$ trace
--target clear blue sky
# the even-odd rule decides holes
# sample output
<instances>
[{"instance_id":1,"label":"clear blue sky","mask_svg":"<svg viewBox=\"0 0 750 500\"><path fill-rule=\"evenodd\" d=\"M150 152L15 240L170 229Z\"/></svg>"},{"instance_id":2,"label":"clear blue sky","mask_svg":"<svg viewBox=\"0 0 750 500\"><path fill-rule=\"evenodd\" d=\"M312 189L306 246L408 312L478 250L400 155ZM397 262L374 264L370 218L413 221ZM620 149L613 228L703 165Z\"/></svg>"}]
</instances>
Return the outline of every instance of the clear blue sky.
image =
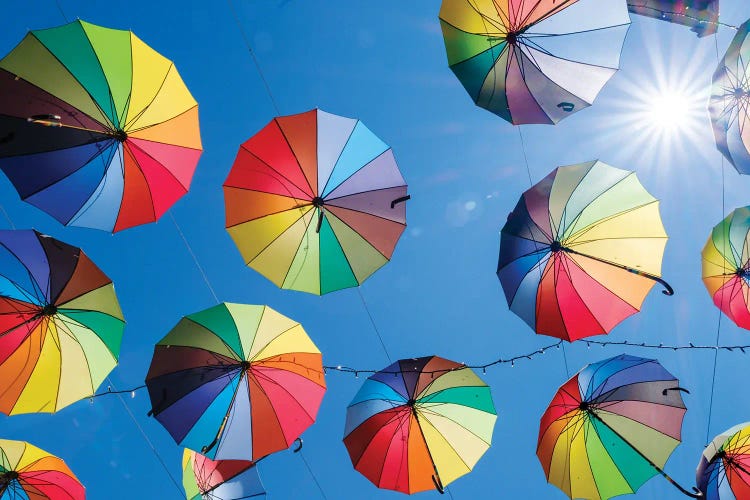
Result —
<instances>
[{"instance_id":1,"label":"clear blue sky","mask_svg":"<svg viewBox=\"0 0 750 500\"><path fill-rule=\"evenodd\" d=\"M556 340L536 335L508 309L495 273L500 227L529 183L518 129L474 105L447 66L438 20L439 1L234 0L237 16L254 49L282 115L316 108L360 119L393 148L412 197L407 210L408 227L389 263L360 288L392 359L435 354L472 365L531 351ZM750 203L749 181L724 162L725 189L722 195L722 158L715 148L704 105L718 53L723 54L734 32L722 28L717 38L698 39L686 28L635 16L624 49L621 68L592 106L554 126L528 126L521 128L534 183L555 167L598 158L614 166L634 170L648 190L662 200L661 213L669 236L662 273L677 291L671 299L653 290L640 313L597 340L714 344L720 318L700 280L700 252L712 227L734 208ZM3 7L0 53L8 53L29 29L52 27L77 18L114 28L131 29L144 41L174 61L199 104L204 150L189 193L171 211L220 300L268 305L302 323L322 351L325 364L377 370L389 364L355 288L320 297L278 289L243 263L224 227L222 184L240 144L274 117L274 109L250 57L227 2L151 0L30 0ZM127 322L120 361L111 378L118 390L143 384L154 344L184 315L212 306L215 302L171 218L113 235L86 229L66 228L19 199L4 177L0 181L0 202L18 228L32 227L83 248L114 281ZM145 415L150 407L146 392L124 399L138 426L115 396L80 402L54 415L2 416L0 437L27 440L64 458L88 489L90 499L179 498L178 491L137 427L141 428L179 483L181 450L159 424ZM449 486L455 498L565 499L564 494L546 482L535 453L539 419L557 387L584 364L621 353L623 348L577 345L567 347L568 374L560 350L516 365L490 368L484 378L491 388L499 415L492 446L473 471ZM750 354L719 352L710 428L708 421L714 353L709 351L651 351L629 347L629 354L658 358L689 390L682 442L665 467L681 483L690 487L706 438L749 418L750 400L741 396ZM397 498L398 494L378 490L352 468L342 441L346 406L363 382L350 375L328 373L328 390L317 421L304 435L304 454L328 499ZM683 81L695 93L698 110L691 129L659 143L637 110L649 105L647 94L661 80L672 87ZM299 455L283 451L264 460L259 469L271 499L322 497ZM722 21L738 26L750 13L745 0L722 0ZM637 498L677 498L677 491L657 476L641 489ZM720 324L721 344L750 343L750 335L724 318Z\"/></svg>"}]
</instances>

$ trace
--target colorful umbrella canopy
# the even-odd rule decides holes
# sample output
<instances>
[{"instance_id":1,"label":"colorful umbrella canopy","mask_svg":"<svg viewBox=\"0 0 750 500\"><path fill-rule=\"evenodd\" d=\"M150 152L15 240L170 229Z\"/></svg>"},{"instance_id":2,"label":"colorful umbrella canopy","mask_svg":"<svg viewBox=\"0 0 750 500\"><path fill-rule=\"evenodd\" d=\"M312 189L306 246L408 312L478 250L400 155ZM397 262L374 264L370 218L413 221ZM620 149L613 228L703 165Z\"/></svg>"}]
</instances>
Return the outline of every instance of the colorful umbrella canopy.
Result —
<instances>
[{"instance_id":1,"label":"colorful umbrella canopy","mask_svg":"<svg viewBox=\"0 0 750 500\"><path fill-rule=\"evenodd\" d=\"M709 110L715 138L718 149L741 174L750 174L750 135L748 110L750 102L750 19L740 26L724 56L713 75L711 93L709 101Z\"/></svg>"},{"instance_id":2,"label":"colorful umbrella canopy","mask_svg":"<svg viewBox=\"0 0 750 500\"><path fill-rule=\"evenodd\" d=\"M738 500L750 498L750 422L746 422L731 428L715 437L704 451L696 471L696 479L699 489L707 500Z\"/></svg>"},{"instance_id":3,"label":"colorful umbrella canopy","mask_svg":"<svg viewBox=\"0 0 750 500\"><path fill-rule=\"evenodd\" d=\"M548 0L532 2L520 0L485 1L443 0L439 13L449 65L476 104L514 124L544 123L553 124L592 103L601 89L618 68L621 49L630 21L625 3L620 0L578 0L557 2Z\"/></svg>"},{"instance_id":4,"label":"colorful umbrella canopy","mask_svg":"<svg viewBox=\"0 0 750 500\"><path fill-rule=\"evenodd\" d=\"M266 494L254 463L249 461L233 460L214 461L189 449L185 449L183 455L183 486L188 500L233 500L255 498L265 498Z\"/></svg>"},{"instance_id":5,"label":"colorful umbrella canopy","mask_svg":"<svg viewBox=\"0 0 750 500\"><path fill-rule=\"evenodd\" d=\"M702 275L704 284L712 298L715 305L739 326L746 329L750 328L750 206L736 209L714 228L702 252Z\"/></svg>"},{"instance_id":6,"label":"colorful umbrella canopy","mask_svg":"<svg viewBox=\"0 0 750 500\"><path fill-rule=\"evenodd\" d=\"M671 295L672 289L659 277L663 252L667 238L659 214L658 201L645 190L633 172L614 168L597 160L585 163L557 168L545 178L524 193L502 229L498 268L497 272L510 308L538 333L572 341L587 336L607 333L622 320L638 311L655 280L667 287L665 293Z\"/></svg>"},{"instance_id":7,"label":"colorful umbrella canopy","mask_svg":"<svg viewBox=\"0 0 750 500\"><path fill-rule=\"evenodd\" d=\"M656 361L623 354L585 367L559 388L541 419L537 450L537 454L548 480L571 498L606 499L619 495L633 493L658 471L684 492L661 470L675 447L680 443L682 422L686 410L677 379Z\"/></svg>"},{"instance_id":8,"label":"colorful umbrella canopy","mask_svg":"<svg viewBox=\"0 0 750 500\"><path fill-rule=\"evenodd\" d=\"M304 113L276 118L241 146L233 166L224 184L227 229L248 265L282 288L321 294L358 285L388 261L405 226L406 187L390 148L359 121L330 114L316 109Z\"/></svg>"},{"instance_id":9,"label":"colorful umbrella canopy","mask_svg":"<svg viewBox=\"0 0 750 500\"><path fill-rule=\"evenodd\" d=\"M630 12L690 27L699 37L707 36L715 33L718 27L719 7L719 0L628 0L628 8Z\"/></svg>"},{"instance_id":10,"label":"colorful umbrella canopy","mask_svg":"<svg viewBox=\"0 0 750 500\"><path fill-rule=\"evenodd\" d=\"M85 489L68 467L61 459L25 442L0 439L0 497L4 500L85 500Z\"/></svg>"},{"instance_id":11,"label":"colorful umbrella canopy","mask_svg":"<svg viewBox=\"0 0 750 500\"><path fill-rule=\"evenodd\" d=\"M288 448L314 420L325 391L325 385L321 354L299 324L266 306L224 303L185 317L156 345L146 380L152 406L151 414L165 427L178 444L198 450L209 458L217 460L257 460L273 452Z\"/></svg>"},{"instance_id":12,"label":"colorful umbrella canopy","mask_svg":"<svg viewBox=\"0 0 750 500\"><path fill-rule=\"evenodd\" d=\"M78 248L32 230L2 230L0 234L0 412L10 415L35 412L54 412L79 400L91 396L117 363L124 324L124 320L111 280Z\"/></svg>"},{"instance_id":13,"label":"colorful umbrella canopy","mask_svg":"<svg viewBox=\"0 0 750 500\"><path fill-rule=\"evenodd\" d=\"M63 224L96 228L112 232L155 221L187 191L202 148L199 134L197 105L173 64L145 44L131 32L105 28L78 20L60 27L32 31L0 63L0 167L14 185L21 198L46 212Z\"/></svg>"},{"instance_id":14,"label":"colorful umbrella canopy","mask_svg":"<svg viewBox=\"0 0 750 500\"><path fill-rule=\"evenodd\" d=\"M344 440L354 467L378 487L411 494L417 492L436 488L440 490L459 477L469 472L491 444L496 415L490 389L472 370L461 364L435 356L398 361L368 378L348 407Z\"/></svg>"}]
</instances>

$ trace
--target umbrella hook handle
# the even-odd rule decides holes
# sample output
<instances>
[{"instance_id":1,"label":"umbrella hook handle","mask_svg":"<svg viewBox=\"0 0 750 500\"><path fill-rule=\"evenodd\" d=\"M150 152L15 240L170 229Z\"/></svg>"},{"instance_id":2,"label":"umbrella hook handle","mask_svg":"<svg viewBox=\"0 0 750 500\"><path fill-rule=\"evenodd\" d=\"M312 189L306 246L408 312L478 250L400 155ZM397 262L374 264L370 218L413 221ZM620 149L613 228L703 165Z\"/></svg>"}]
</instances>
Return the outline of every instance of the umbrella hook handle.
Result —
<instances>
[{"instance_id":1,"label":"umbrella hook handle","mask_svg":"<svg viewBox=\"0 0 750 500\"><path fill-rule=\"evenodd\" d=\"M675 387L667 388L663 389L662 393L665 397L667 395L668 391L673 391L671 390L684 392L690 394L690 390L677 386L679 387Z\"/></svg>"},{"instance_id":2,"label":"umbrella hook handle","mask_svg":"<svg viewBox=\"0 0 750 500\"><path fill-rule=\"evenodd\" d=\"M434 475L432 475L432 479L435 486L437 490L440 494L444 494L444 488L439 478Z\"/></svg>"},{"instance_id":3,"label":"umbrella hook handle","mask_svg":"<svg viewBox=\"0 0 750 500\"><path fill-rule=\"evenodd\" d=\"M398 204L406 201L411 199L411 195L406 195L401 197L400 197L391 201L390 206L391 209L394 209L396 204Z\"/></svg>"},{"instance_id":4,"label":"umbrella hook handle","mask_svg":"<svg viewBox=\"0 0 750 500\"><path fill-rule=\"evenodd\" d=\"M294 443L297 443L297 445L293 450L292 449L293 453L297 453L301 451L303 446L303 440L299 437L295 439Z\"/></svg>"},{"instance_id":5,"label":"umbrella hook handle","mask_svg":"<svg viewBox=\"0 0 750 500\"><path fill-rule=\"evenodd\" d=\"M321 226L323 221L324 215L322 207L320 209L319 207L319 212L318 219L316 227L316 233L320 233Z\"/></svg>"},{"instance_id":6,"label":"umbrella hook handle","mask_svg":"<svg viewBox=\"0 0 750 500\"><path fill-rule=\"evenodd\" d=\"M568 247L558 247L563 251L585 257L607 264L611 265L659 283L666 289L661 291L665 295L670 296L674 295L674 290L665 280L655 275L621 264L597 257L579 252Z\"/></svg>"}]
</instances>

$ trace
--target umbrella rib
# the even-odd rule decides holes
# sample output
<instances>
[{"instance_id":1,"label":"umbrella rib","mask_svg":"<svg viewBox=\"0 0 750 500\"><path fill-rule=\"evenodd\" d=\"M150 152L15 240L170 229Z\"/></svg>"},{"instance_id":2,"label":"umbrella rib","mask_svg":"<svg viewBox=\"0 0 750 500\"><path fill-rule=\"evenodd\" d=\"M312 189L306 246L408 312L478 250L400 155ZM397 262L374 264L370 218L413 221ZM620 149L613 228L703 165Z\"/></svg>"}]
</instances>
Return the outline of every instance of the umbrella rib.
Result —
<instances>
[{"instance_id":1,"label":"umbrella rib","mask_svg":"<svg viewBox=\"0 0 750 500\"><path fill-rule=\"evenodd\" d=\"M461 406L469 408L476 409L468 406L455 403L420 403L420 411L424 414L426 419L429 421L428 415L444 418L456 424L489 446L491 445L491 442L487 442L486 440L462 424L462 422L453 418L438 412L433 409L434 406L440 406L448 404ZM488 412L483 412L487 414L496 415ZM482 409L477 411L483 411Z\"/></svg>"},{"instance_id":2,"label":"umbrella rib","mask_svg":"<svg viewBox=\"0 0 750 500\"><path fill-rule=\"evenodd\" d=\"M547 12L541 15L539 19L529 24L529 20L538 8L542 3L542 0L537 0L535 4L529 11L525 18L524 18L520 24L521 26L525 26L526 30L535 25L558 13L568 7L568 5L576 0L564 0L554 8Z\"/></svg>"},{"instance_id":3,"label":"umbrella rib","mask_svg":"<svg viewBox=\"0 0 750 500\"><path fill-rule=\"evenodd\" d=\"M124 130L128 130L136 122L137 122L154 102L164 87L164 85L172 69L176 69L173 62L169 61L170 63L164 74L163 78L157 90L149 102L143 106L143 108L121 127ZM132 99L132 76L131 79L131 91L130 96ZM132 51L131 54L131 68L133 63L132 58ZM132 41L131 43L131 52L132 50Z\"/></svg>"},{"instance_id":4,"label":"umbrella rib","mask_svg":"<svg viewBox=\"0 0 750 500\"><path fill-rule=\"evenodd\" d=\"M192 106L182 111L177 114L165 119L162 121L136 128L127 129L129 139L133 135L137 133L166 123L176 118L183 116L194 109L199 108L197 103ZM136 139L173 146L177 146L181 148L190 149L198 151L202 151L202 147L195 147L187 146L155 140L149 139L141 139L136 137Z\"/></svg>"},{"instance_id":5,"label":"umbrella rib","mask_svg":"<svg viewBox=\"0 0 750 500\"><path fill-rule=\"evenodd\" d=\"M444 489L438 470L423 431L419 422L418 414L417 410L413 407L411 407L411 412L415 419L416 425L425 444L425 448L428 454L428 456L433 467L434 474L433 479L437 490L441 493L443 493Z\"/></svg>"},{"instance_id":6,"label":"umbrella rib","mask_svg":"<svg viewBox=\"0 0 750 500\"><path fill-rule=\"evenodd\" d=\"M310 192L313 196L317 194L315 190L310 183L310 181L307 177L298 157L297 156L283 128L279 122L278 117L274 117L273 121L275 122L280 131L289 150L297 163L297 165L306 183L310 190ZM316 136L317 134L317 111L316 113Z\"/></svg>"},{"instance_id":7,"label":"umbrella rib","mask_svg":"<svg viewBox=\"0 0 750 500\"><path fill-rule=\"evenodd\" d=\"M285 181L292 186L304 193L304 189L301 188L284 175L284 174L262 159L249 149L243 144L239 148L245 151ZM301 201L306 202L304 206L312 204L312 200L302 199L292 194L290 189L282 182L275 178L269 175L269 176L278 182L287 193L288 197L293 199L296 201ZM231 186L235 188L240 186ZM225 180L224 186L226 186L226 182ZM245 189L244 187L239 189Z\"/></svg>"},{"instance_id":8,"label":"umbrella rib","mask_svg":"<svg viewBox=\"0 0 750 500\"><path fill-rule=\"evenodd\" d=\"M578 291L576 287L572 286L573 280L570 271L570 266L573 265L584 273L593 280L599 283L599 281L595 279L571 259L563 258L559 259L566 275L571 284L571 287L576 296L580 299L581 304L583 304L586 310L595 321L597 325L602 331L606 332L606 328L602 324ZM566 330L567 332L567 325Z\"/></svg>"},{"instance_id":9,"label":"umbrella rib","mask_svg":"<svg viewBox=\"0 0 750 500\"><path fill-rule=\"evenodd\" d=\"M498 30L498 32L502 32L502 30L507 29L507 26L497 25L497 21L491 17L485 14L475 5L474 0L468 0L469 6L478 14L483 21L486 29L488 23ZM502 19L502 15L498 11L498 15L501 23L505 22L507 24L511 24L509 19L506 20ZM481 33L468 33L471 34L483 34ZM490 34L488 29L486 34Z\"/></svg>"},{"instance_id":10,"label":"umbrella rib","mask_svg":"<svg viewBox=\"0 0 750 500\"><path fill-rule=\"evenodd\" d=\"M39 39L33 31L29 32L60 65L65 71L78 85L86 94L105 120L109 122L109 120L106 114L93 97L89 91L61 60ZM111 129L112 125L111 123L103 123L98 119L84 112L84 114L107 129ZM86 37L87 41L88 41L87 35Z\"/></svg>"},{"instance_id":11,"label":"umbrella rib","mask_svg":"<svg viewBox=\"0 0 750 500\"><path fill-rule=\"evenodd\" d=\"M379 215L373 213L338 205L332 203L328 203L325 205L329 207L328 211L335 213L334 210L339 209L349 210L353 212L364 214L384 221L389 222L400 225L406 228L406 223L395 220ZM364 193L356 193L359 194L365 194Z\"/></svg>"},{"instance_id":12,"label":"umbrella rib","mask_svg":"<svg viewBox=\"0 0 750 500\"><path fill-rule=\"evenodd\" d=\"M589 411L588 414L606 427L619 438L649 464L654 469L671 484L686 496L699 499L703 497L702 493L694 487L692 488L698 493L692 493L684 488L673 479L664 471L634 446L618 432L609 425L593 411Z\"/></svg>"},{"instance_id":13,"label":"umbrella rib","mask_svg":"<svg viewBox=\"0 0 750 500\"><path fill-rule=\"evenodd\" d=\"M648 279L660 283L665 289L661 291L665 295L670 296L674 294L673 288L662 278L656 275L621 264L601 258L582 253L564 246L563 251L565 252L589 258L608 265L622 269L631 273Z\"/></svg>"},{"instance_id":14,"label":"umbrella rib","mask_svg":"<svg viewBox=\"0 0 750 500\"><path fill-rule=\"evenodd\" d=\"M373 162L380 158L384 155L390 151L392 152L392 148L386 147L388 148L376 156L366 161L357 169L331 189L331 193L329 195L348 181L355 175ZM326 204L328 201L328 194L326 197Z\"/></svg>"},{"instance_id":15,"label":"umbrella rib","mask_svg":"<svg viewBox=\"0 0 750 500\"><path fill-rule=\"evenodd\" d=\"M518 53L516 57L521 75L521 83L527 91L531 99L550 122L553 122L546 110L542 106L537 98L526 83L526 75L524 66L525 62L525 59L529 59L530 64L537 69L538 69L541 75L549 80L539 68L535 65L533 61L526 56L520 47L517 49ZM515 46L514 48L514 54L516 54Z\"/></svg>"},{"instance_id":16,"label":"umbrella rib","mask_svg":"<svg viewBox=\"0 0 750 500\"><path fill-rule=\"evenodd\" d=\"M253 375L257 377L258 379L262 379L278 388L290 396L291 399L294 400L297 405L311 421L314 421L314 417L309 414L307 410L292 393L287 390L283 385L272 379L265 374L261 372L259 374L258 370L251 368ZM271 399L268 395L263 387L261 387L262 392L267 396L270 403ZM291 441L286 444L291 445ZM273 404L270 406L274 406ZM282 433L283 435L283 428Z\"/></svg>"},{"instance_id":17,"label":"umbrella rib","mask_svg":"<svg viewBox=\"0 0 750 500\"><path fill-rule=\"evenodd\" d=\"M303 236L297 246L293 260L284 276L284 280L281 284L286 283L290 276L290 272L294 261L302 248L304 251L302 263L299 265L295 275L290 284L290 286L294 285L302 274L307 264L307 260L309 256L310 243L309 228L315 218L314 216L307 221L303 220L304 228ZM296 224L299 219L294 222ZM307 214L306 211L303 216ZM319 236L318 238L318 244L319 242ZM254 344L255 339L253 341Z\"/></svg>"},{"instance_id":18,"label":"umbrella rib","mask_svg":"<svg viewBox=\"0 0 750 500\"><path fill-rule=\"evenodd\" d=\"M248 265L260 256L264 252L275 242L280 238L295 224L301 219L305 217L309 211L300 211L302 212L299 217L292 222L287 228L278 235L269 241L268 244L258 251L251 259L246 262L246 265ZM296 207L287 211L298 210Z\"/></svg>"},{"instance_id":19,"label":"umbrella rib","mask_svg":"<svg viewBox=\"0 0 750 500\"><path fill-rule=\"evenodd\" d=\"M325 192L336 166L338 163L344 150L346 149L357 126L361 121L357 119L350 132L344 145L338 153L337 159L333 162L333 166L329 175L327 179L325 179L325 183L321 190L319 185L321 180L322 179L318 178L318 186L319 188L318 193L321 194Z\"/></svg>"},{"instance_id":20,"label":"umbrella rib","mask_svg":"<svg viewBox=\"0 0 750 500\"><path fill-rule=\"evenodd\" d=\"M110 84L98 54L94 48L91 40L79 20L81 28L85 35L84 37L88 43L88 44L101 71L102 76L106 85L108 95L110 99L110 104L112 107L112 111L116 121L120 121L117 115L117 110L115 109L114 98ZM108 115L101 107L97 101L91 96L93 101L101 111L105 119L111 122L111 126L114 130L119 125L110 120ZM83 87L82 82L81 85Z\"/></svg>"}]
</instances>

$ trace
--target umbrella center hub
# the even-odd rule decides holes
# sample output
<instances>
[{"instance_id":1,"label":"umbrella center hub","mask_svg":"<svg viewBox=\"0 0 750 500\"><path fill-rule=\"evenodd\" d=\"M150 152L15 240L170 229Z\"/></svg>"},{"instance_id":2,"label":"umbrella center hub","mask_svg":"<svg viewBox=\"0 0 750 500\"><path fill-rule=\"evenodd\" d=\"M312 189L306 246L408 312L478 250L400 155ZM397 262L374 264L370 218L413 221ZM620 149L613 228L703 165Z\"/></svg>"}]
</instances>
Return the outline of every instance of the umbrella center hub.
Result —
<instances>
[{"instance_id":1,"label":"umbrella center hub","mask_svg":"<svg viewBox=\"0 0 750 500\"><path fill-rule=\"evenodd\" d=\"M241 369L244 372L248 371L251 367L251 363L249 361L245 360L240 363Z\"/></svg>"},{"instance_id":2,"label":"umbrella center hub","mask_svg":"<svg viewBox=\"0 0 750 500\"><path fill-rule=\"evenodd\" d=\"M124 142L128 139L128 135L127 134L124 130L120 129L116 129L112 134L113 138L119 142Z\"/></svg>"},{"instance_id":3,"label":"umbrella center hub","mask_svg":"<svg viewBox=\"0 0 750 500\"><path fill-rule=\"evenodd\" d=\"M583 411L587 412L591 410L589 403L586 401L582 401L579 405L578 409L579 408L582 412Z\"/></svg>"},{"instance_id":4,"label":"umbrella center hub","mask_svg":"<svg viewBox=\"0 0 750 500\"><path fill-rule=\"evenodd\" d=\"M506 42L511 45L515 45L517 42L519 37L519 33L511 31L506 34Z\"/></svg>"},{"instance_id":5,"label":"umbrella center hub","mask_svg":"<svg viewBox=\"0 0 750 500\"><path fill-rule=\"evenodd\" d=\"M1 473L0 474L0 484L7 484L14 480L18 479L19 475L17 471L11 470L12 471L8 471Z\"/></svg>"},{"instance_id":6,"label":"umbrella center hub","mask_svg":"<svg viewBox=\"0 0 750 500\"><path fill-rule=\"evenodd\" d=\"M325 203L323 198L319 196L317 196L312 199L312 203L314 207L318 208L322 207Z\"/></svg>"},{"instance_id":7,"label":"umbrella center hub","mask_svg":"<svg viewBox=\"0 0 750 500\"><path fill-rule=\"evenodd\" d=\"M735 88L733 93L735 97L735 98L739 99L744 97L748 97L750 95L750 91L747 90L741 87L736 87L738 88Z\"/></svg>"},{"instance_id":8,"label":"umbrella center hub","mask_svg":"<svg viewBox=\"0 0 750 500\"><path fill-rule=\"evenodd\" d=\"M746 278L750 277L750 272L748 269L742 268L737 268L736 271L736 273L739 277Z\"/></svg>"},{"instance_id":9,"label":"umbrella center hub","mask_svg":"<svg viewBox=\"0 0 750 500\"><path fill-rule=\"evenodd\" d=\"M46 304L42 309L41 314L44 316L52 316L56 314L57 312L57 308L55 305L51 304Z\"/></svg>"},{"instance_id":10,"label":"umbrella center hub","mask_svg":"<svg viewBox=\"0 0 750 500\"><path fill-rule=\"evenodd\" d=\"M407 406L412 407L414 407L416 403L416 400L414 399L409 399L407 402Z\"/></svg>"},{"instance_id":11,"label":"umbrella center hub","mask_svg":"<svg viewBox=\"0 0 750 500\"><path fill-rule=\"evenodd\" d=\"M563 246L562 245L559 241L556 240L552 242L550 246L552 252L556 252L555 253L560 251L563 250Z\"/></svg>"}]
</instances>

